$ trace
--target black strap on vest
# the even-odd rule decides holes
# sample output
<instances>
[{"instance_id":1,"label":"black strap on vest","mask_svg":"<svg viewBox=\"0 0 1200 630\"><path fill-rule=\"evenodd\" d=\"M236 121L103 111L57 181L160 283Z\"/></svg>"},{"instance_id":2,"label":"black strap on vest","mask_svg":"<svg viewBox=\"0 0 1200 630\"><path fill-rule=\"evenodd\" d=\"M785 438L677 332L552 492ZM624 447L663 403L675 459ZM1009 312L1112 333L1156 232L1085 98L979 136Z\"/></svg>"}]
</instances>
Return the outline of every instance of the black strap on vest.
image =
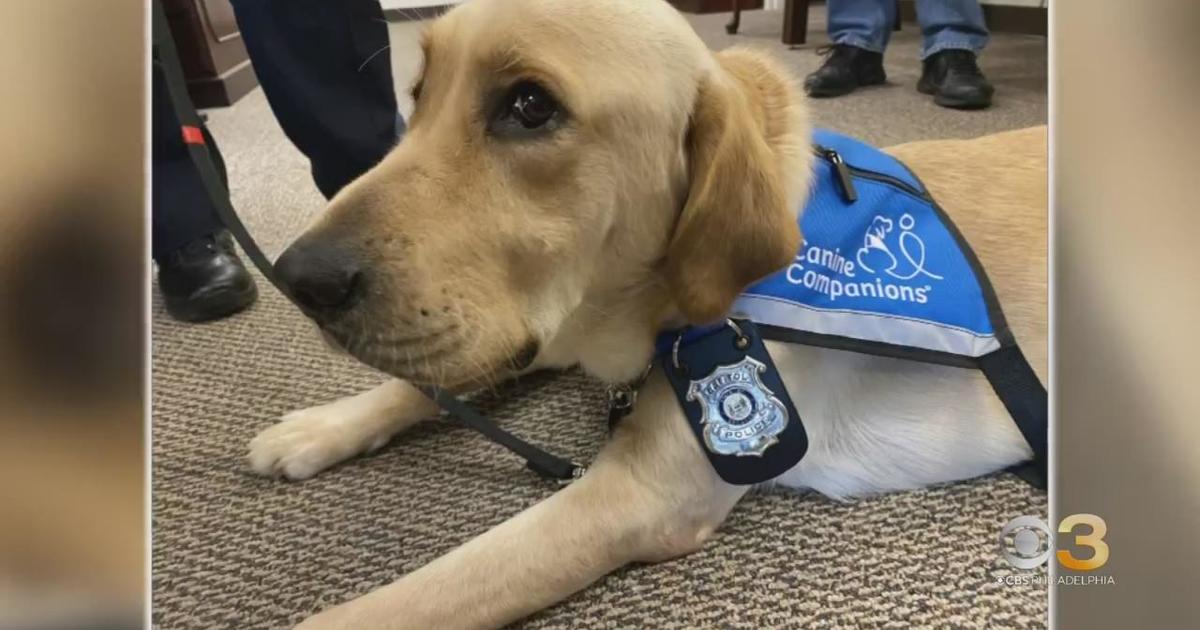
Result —
<instances>
[{"instance_id":1,"label":"black strap on vest","mask_svg":"<svg viewBox=\"0 0 1200 630\"><path fill-rule=\"evenodd\" d=\"M284 296L294 303L294 299L286 287L278 278L271 262L258 246L233 208L227 191L221 181L206 145L184 131L192 128L199 135L201 122L190 99L173 39L159 0L154 0L152 38L155 55L152 60L162 71L174 110L183 129L189 154L198 171L210 199L219 217L254 265ZM586 468L566 459L552 455L506 431L456 398L453 394L437 388L418 388L449 413L457 417L467 426L526 460L527 467L545 478L569 480L580 477Z\"/></svg>"},{"instance_id":2,"label":"black strap on vest","mask_svg":"<svg viewBox=\"0 0 1200 630\"><path fill-rule=\"evenodd\" d=\"M979 358L979 366L1032 450L1034 457L1033 462L1013 468L1014 472L1036 487L1046 489L1048 477L1047 467L1048 453L1048 393L1017 345L1005 346Z\"/></svg>"}]
</instances>

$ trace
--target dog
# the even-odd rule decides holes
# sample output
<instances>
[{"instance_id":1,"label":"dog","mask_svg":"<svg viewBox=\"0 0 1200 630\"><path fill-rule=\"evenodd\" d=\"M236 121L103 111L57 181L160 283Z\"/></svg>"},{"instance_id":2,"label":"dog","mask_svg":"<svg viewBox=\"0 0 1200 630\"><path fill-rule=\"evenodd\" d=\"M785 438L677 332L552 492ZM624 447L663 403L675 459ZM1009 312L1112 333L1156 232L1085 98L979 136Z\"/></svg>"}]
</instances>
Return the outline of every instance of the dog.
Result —
<instances>
[{"instance_id":1,"label":"dog","mask_svg":"<svg viewBox=\"0 0 1200 630\"><path fill-rule=\"evenodd\" d=\"M473 0L432 22L422 41L424 61L407 136L382 162L336 195L323 215L278 259L277 271L331 343L396 378L360 395L289 414L250 441L249 463L257 473L303 479L350 457L369 452L438 410L413 384L468 390L533 370L577 366L607 384L633 382L653 359L655 333L690 323L718 322L747 284L789 265L802 243L796 219L811 184L810 124L804 100L785 69L763 52L740 48L711 53L675 9L660 0ZM661 561L699 550L748 488L724 483L708 463L661 371L652 370L632 414L620 423L585 475L554 495L409 575L303 622L305 628L496 627L543 609L627 563ZM767 347L803 417L810 443L805 458L775 482L841 499L975 477L1027 460L1031 451L984 377L977 371L770 342ZM920 176L971 243L987 269L1017 337L1044 383L1046 375L1046 130L1033 128L967 141L914 142L890 149Z\"/></svg>"}]
</instances>

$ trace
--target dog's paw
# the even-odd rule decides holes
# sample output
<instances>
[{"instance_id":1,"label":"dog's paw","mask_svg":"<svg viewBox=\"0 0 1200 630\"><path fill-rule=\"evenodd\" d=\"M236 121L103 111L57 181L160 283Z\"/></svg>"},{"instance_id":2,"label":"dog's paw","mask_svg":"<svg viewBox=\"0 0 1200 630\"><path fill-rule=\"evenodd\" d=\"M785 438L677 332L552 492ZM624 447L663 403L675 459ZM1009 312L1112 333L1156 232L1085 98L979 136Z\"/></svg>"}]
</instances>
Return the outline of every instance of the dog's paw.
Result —
<instances>
[{"instance_id":1,"label":"dog's paw","mask_svg":"<svg viewBox=\"0 0 1200 630\"><path fill-rule=\"evenodd\" d=\"M334 403L293 412L284 416L280 422L262 431L249 444L249 464L254 471L264 476L281 476L294 480L306 479L331 466L359 454L377 449L387 441L387 436L373 436L365 432Z\"/></svg>"}]
</instances>

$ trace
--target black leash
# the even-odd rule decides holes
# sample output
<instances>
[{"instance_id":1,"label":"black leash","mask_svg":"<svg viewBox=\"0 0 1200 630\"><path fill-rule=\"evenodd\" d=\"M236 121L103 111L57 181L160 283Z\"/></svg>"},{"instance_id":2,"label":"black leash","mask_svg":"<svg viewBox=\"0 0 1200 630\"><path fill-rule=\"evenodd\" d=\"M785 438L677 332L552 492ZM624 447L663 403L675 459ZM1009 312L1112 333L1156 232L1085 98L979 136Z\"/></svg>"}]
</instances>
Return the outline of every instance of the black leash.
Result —
<instances>
[{"instance_id":1,"label":"black leash","mask_svg":"<svg viewBox=\"0 0 1200 630\"><path fill-rule=\"evenodd\" d=\"M216 169L201 130L201 121L189 97L177 51L159 0L154 0L152 38L155 55L151 61L162 70L173 107L181 125L181 131L186 146L219 217L254 265L271 284L293 304L297 304L287 287L277 277L272 263L258 246L232 206L228 193ZM508 432L443 389L430 386L418 388L446 411L460 420L467 426L524 459L528 468L546 478L567 481L580 477L586 468L567 459L556 456Z\"/></svg>"}]
</instances>

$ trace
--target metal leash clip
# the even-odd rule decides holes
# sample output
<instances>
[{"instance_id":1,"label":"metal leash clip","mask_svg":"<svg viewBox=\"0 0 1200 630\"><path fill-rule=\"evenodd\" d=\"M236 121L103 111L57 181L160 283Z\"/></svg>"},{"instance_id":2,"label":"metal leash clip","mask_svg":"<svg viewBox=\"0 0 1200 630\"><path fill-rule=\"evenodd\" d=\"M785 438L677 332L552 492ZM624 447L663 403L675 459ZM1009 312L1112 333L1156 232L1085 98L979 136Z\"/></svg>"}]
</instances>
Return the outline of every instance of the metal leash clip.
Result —
<instances>
[{"instance_id":1,"label":"metal leash clip","mask_svg":"<svg viewBox=\"0 0 1200 630\"><path fill-rule=\"evenodd\" d=\"M635 405L637 400L638 391L632 383L617 385L609 385L606 390L610 412L619 412L625 415L629 413Z\"/></svg>"},{"instance_id":2,"label":"metal leash clip","mask_svg":"<svg viewBox=\"0 0 1200 630\"><path fill-rule=\"evenodd\" d=\"M621 384L606 386L606 393L609 408L608 423L610 432L615 429L617 423L632 412L638 399L638 391L647 379L654 363L650 362L642 373L636 380Z\"/></svg>"},{"instance_id":3,"label":"metal leash clip","mask_svg":"<svg viewBox=\"0 0 1200 630\"><path fill-rule=\"evenodd\" d=\"M554 482L560 487L564 487L574 482L582 477L587 471L587 467L582 465L574 465L571 470L569 477L544 477Z\"/></svg>"}]
</instances>

